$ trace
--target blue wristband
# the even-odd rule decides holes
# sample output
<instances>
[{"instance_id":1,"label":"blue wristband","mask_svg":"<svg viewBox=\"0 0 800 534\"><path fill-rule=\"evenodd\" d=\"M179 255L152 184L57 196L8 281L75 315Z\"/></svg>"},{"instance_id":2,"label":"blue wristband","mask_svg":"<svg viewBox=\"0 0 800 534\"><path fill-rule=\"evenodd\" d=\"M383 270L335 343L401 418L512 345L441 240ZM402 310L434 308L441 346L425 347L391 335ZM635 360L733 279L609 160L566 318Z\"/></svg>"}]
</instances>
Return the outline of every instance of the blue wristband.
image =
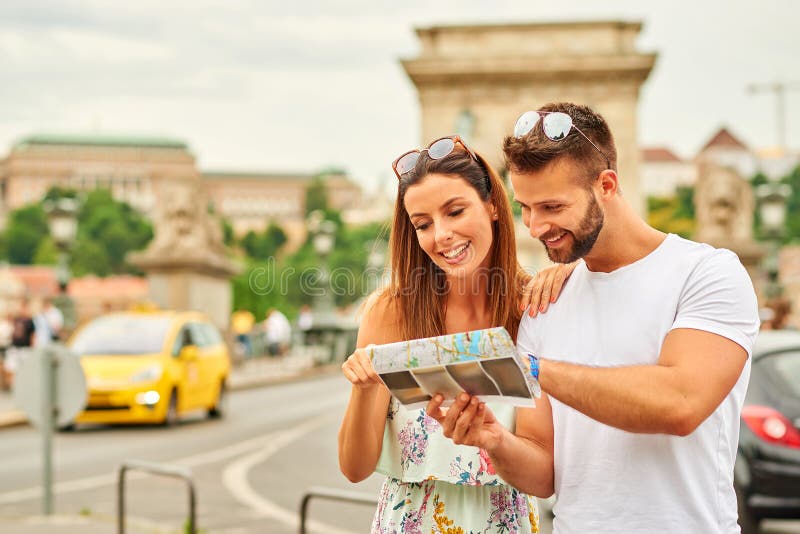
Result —
<instances>
[{"instance_id":1,"label":"blue wristband","mask_svg":"<svg viewBox=\"0 0 800 534\"><path fill-rule=\"evenodd\" d=\"M539 358L531 353L526 353L529 359L530 367L530 375L538 381L539 375Z\"/></svg>"}]
</instances>

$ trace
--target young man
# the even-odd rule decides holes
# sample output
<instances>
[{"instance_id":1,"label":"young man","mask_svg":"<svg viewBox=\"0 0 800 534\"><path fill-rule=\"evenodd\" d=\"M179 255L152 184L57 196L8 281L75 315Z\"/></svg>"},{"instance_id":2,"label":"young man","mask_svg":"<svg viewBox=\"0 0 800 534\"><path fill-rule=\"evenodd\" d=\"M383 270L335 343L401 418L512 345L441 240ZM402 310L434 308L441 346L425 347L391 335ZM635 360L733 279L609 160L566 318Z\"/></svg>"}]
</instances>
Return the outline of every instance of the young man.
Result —
<instances>
[{"instance_id":1,"label":"young man","mask_svg":"<svg viewBox=\"0 0 800 534\"><path fill-rule=\"evenodd\" d=\"M757 304L750 279L735 254L657 231L640 219L622 196L616 169L616 151L611 133L603 118L585 106L557 102L520 116L514 135L505 140L504 149L515 194L532 237L543 242L551 261L566 263L582 258L557 301L546 314L523 318L518 337L518 348L529 355L532 371L551 400L555 432L554 443L555 533L615 532L622 533L739 533L733 478L741 408L749 376L752 345L758 329ZM500 428L487 408L464 395L447 411L440 410L438 395L427 408L454 441L486 449L503 479L523 491L538 494L525 474L535 469L535 445Z\"/></svg>"}]
</instances>

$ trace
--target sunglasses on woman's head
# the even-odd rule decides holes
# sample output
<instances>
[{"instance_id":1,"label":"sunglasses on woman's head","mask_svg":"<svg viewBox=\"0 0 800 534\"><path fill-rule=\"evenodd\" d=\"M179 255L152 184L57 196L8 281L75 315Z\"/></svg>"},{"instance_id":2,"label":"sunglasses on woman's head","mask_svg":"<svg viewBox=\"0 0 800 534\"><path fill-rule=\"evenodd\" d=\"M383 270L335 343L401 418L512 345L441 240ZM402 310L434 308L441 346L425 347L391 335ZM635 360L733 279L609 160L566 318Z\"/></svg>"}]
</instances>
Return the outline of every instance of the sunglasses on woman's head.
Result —
<instances>
[{"instance_id":1,"label":"sunglasses on woman's head","mask_svg":"<svg viewBox=\"0 0 800 534\"><path fill-rule=\"evenodd\" d=\"M587 136L574 124L572 119L568 114L561 112L535 111L525 111L517 120L514 129L514 137L519 138L523 137L532 131L535 126L541 121L542 125L542 130L546 137L552 141L560 141L567 137L567 136L573 128L591 144L603 157L606 161L608 169L610 166L610 161L607 155Z\"/></svg>"},{"instance_id":2,"label":"sunglasses on woman's head","mask_svg":"<svg viewBox=\"0 0 800 534\"><path fill-rule=\"evenodd\" d=\"M426 151L431 159L437 160L445 157L452 153L456 145L460 144L467 153L474 159L478 161L477 157L467 145L463 142L459 136L455 135L440 138L433 141L424 149L414 149L403 154L392 163L392 167L399 181L405 173L406 174L414 169L421 154Z\"/></svg>"}]
</instances>

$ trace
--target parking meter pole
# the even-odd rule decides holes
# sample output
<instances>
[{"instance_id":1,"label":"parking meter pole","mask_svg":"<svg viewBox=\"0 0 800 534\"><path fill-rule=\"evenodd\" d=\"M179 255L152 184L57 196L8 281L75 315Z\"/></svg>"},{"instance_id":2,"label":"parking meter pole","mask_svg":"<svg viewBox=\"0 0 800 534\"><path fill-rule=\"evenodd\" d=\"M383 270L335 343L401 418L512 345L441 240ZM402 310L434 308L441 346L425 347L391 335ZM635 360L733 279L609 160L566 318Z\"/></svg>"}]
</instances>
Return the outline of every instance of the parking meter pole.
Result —
<instances>
[{"instance_id":1,"label":"parking meter pole","mask_svg":"<svg viewBox=\"0 0 800 534\"><path fill-rule=\"evenodd\" d=\"M54 422L54 406L55 390L54 353L49 345L39 351L42 359L42 385L41 389L42 399L42 423L41 428L43 449L43 515L51 515L53 511L52 484L52 446Z\"/></svg>"}]
</instances>

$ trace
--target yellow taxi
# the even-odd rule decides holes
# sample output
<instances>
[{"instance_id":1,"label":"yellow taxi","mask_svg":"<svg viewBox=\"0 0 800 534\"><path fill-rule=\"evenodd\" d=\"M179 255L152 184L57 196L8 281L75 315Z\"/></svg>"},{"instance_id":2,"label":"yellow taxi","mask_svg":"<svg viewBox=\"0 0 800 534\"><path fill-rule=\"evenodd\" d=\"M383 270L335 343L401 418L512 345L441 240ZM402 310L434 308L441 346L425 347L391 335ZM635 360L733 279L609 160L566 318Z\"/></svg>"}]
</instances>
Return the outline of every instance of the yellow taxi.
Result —
<instances>
[{"instance_id":1,"label":"yellow taxi","mask_svg":"<svg viewBox=\"0 0 800 534\"><path fill-rule=\"evenodd\" d=\"M175 424L183 414L204 409L211 418L223 416L227 380L230 370L229 351L219 331L204 314L196 312L157 311L108 313L95 319L78 330L69 342L71 350L79 356L87 382L88 400L84 411L76 417L74 423L152 423Z\"/></svg>"}]
</instances>

